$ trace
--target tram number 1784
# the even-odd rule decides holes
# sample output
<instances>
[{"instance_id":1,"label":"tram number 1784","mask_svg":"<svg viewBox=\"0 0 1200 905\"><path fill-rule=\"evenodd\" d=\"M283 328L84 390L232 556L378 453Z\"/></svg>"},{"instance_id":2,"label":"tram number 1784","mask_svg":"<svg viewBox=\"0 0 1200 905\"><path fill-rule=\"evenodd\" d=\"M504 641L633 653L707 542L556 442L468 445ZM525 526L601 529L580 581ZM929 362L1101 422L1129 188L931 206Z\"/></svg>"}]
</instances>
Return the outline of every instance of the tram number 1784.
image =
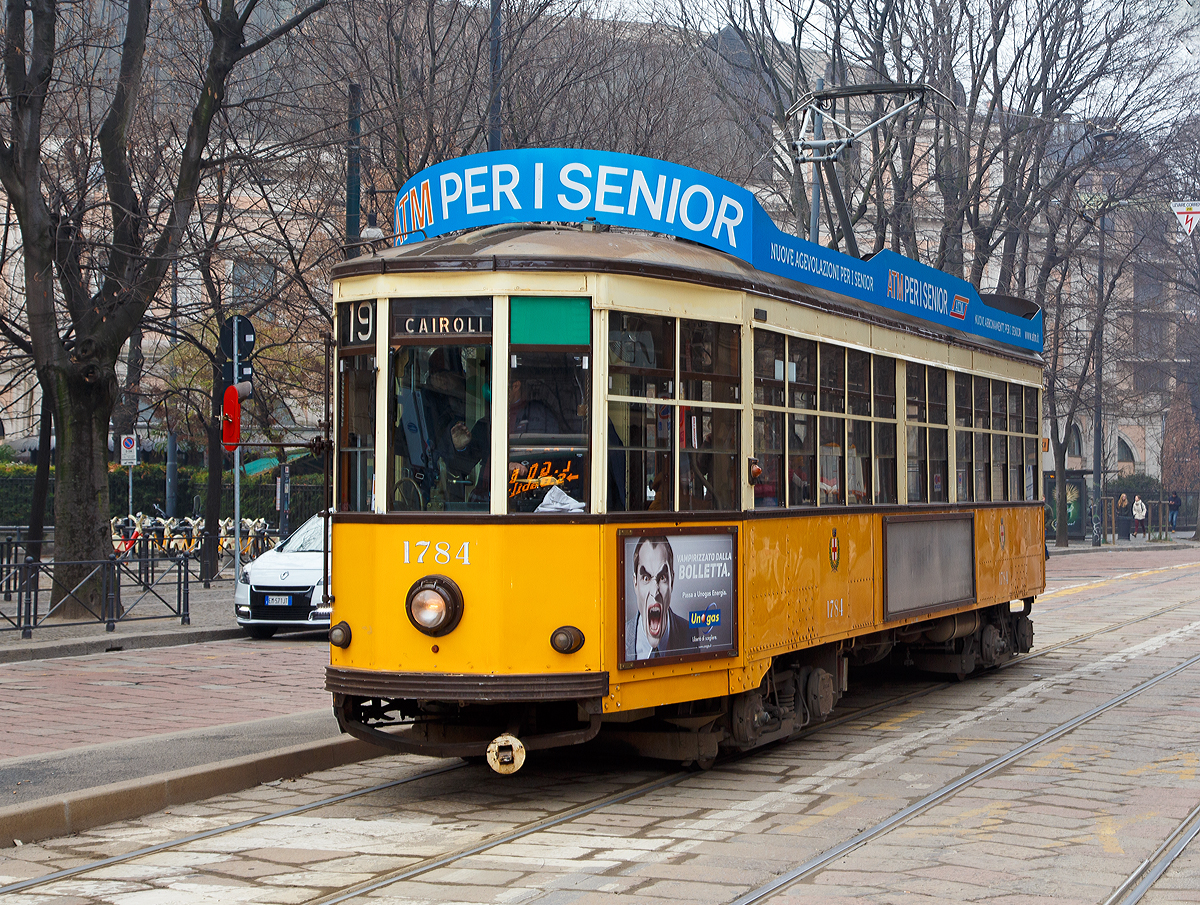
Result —
<instances>
[{"instance_id":1,"label":"tram number 1784","mask_svg":"<svg viewBox=\"0 0 1200 905\"><path fill-rule=\"evenodd\" d=\"M451 561L450 544L444 541L440 542L434 542L426 540L412 542L408 541L403 541L403 563L408 564L414 562L418 564L424 564L428 556L432 562L440 564L447 564ZM469 566L469 542L464 542L453 557L465 566Z\"/></svg>"},{"instance_id":2,"label":"tram number 1784","mask_svg":"<svg viewBox=\"0 0 1200 905\"><path fill-rule=\"evenodd\" d=\"M827 601L827 618L835 618L844 616L844 598L832 599Z\"/></svg>"}]
</instances>

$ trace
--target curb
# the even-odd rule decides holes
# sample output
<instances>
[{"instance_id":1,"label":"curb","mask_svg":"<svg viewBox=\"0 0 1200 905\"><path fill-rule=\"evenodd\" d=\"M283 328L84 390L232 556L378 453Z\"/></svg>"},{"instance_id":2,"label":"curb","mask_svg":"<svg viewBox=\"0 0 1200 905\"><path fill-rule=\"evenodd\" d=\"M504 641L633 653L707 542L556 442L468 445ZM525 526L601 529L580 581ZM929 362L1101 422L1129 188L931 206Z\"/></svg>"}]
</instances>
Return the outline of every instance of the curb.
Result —
<instances>
[{"instance_id":1,"label":"curb","mask_svg":"<svg viewBox=\"0 0 1200 905\"><path fill-rule=\"evenodd\" d=\"M352 738L337 738L294 746L267 753L220 761L200 767L175 771L75 792L59 797L49 797L0 809L0 848L13 847L18 839L24 844L69 835L113 822L141 817L168 807L244 790L258 784L337 767L388 754L386 749Z\"/></svg>"},{"instance_id":2,"label":"curb","mask_svg":"<svg viewBox=\"0 0 1200 905\"><path fill-rule=\"evenodd\" d=\"M24 642L28 646L0 647L0 663L6 663L88 655L125 650L158 648L247 637L241 629L236 628L204 629L134 635L107 634L102 637L73 640Z\"/></svg>"}]
</instances>

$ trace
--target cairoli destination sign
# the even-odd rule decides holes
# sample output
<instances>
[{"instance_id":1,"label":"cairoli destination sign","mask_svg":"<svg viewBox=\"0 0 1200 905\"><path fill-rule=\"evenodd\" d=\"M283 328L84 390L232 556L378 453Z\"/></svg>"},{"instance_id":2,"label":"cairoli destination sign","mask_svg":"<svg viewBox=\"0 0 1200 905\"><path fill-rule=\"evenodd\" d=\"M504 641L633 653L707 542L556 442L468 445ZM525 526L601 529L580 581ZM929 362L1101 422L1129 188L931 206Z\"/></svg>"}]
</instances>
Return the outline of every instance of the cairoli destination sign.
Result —
<instances>
[{"instance_id":1,"label":"cairoli destination sign","mask_svg":"<svg viewBox=\"0 0 1200 905\"><path fill-rule=\"evenodd\" d=\"M968 334L1040 353L1044 346L1042 313L1029 320L985 305L971 284L887 250L863 261L782 232L750 191L713 175L665 161L617 153L572 149L523 149L466 156L435 165L413 176L398 193L395 206L396 245L403 245L452 232L506 223L537 222L594 222L682 237L737 257L762 270Z\"/></svg>"},{"instance_id":2,"label":"cairoli destination sign","mask_svg":"<svg viewBox=\"0 0 1200 905\"><path fill-rule=\"evenodd\" d=\"M1192 233L1200 218L1200 201L1181 201L1172 203L1172 208L1180 223L1189 237Z\"/></svg>"}]
</instances>

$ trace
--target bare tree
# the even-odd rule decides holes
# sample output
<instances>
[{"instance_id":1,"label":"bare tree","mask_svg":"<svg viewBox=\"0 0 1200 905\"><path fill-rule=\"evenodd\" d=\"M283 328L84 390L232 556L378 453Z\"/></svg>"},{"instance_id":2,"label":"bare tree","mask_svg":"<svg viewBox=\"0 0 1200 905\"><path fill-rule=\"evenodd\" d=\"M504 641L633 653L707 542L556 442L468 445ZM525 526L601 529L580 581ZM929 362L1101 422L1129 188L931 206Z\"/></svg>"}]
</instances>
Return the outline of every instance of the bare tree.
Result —
<instances>
[{"instance_id":1,"label":"bare tree","mask_svg":"<svg viewBox=\"0 0 1200 905\"><path fill-rule=\"evenodd\" d=\"M58 451L56 506L56 556L63 561L98 559L108 550L107 435L117 391L115 362L162 284L196 200L213 120L224 104L234 68L301 24L328 1L314 0L285 19L257 0L222 0L218 6L204 0L191 7L170 6L170 17L195 19L206 35L201 80L186 102L186 134L147 148L132 141L135 121L150 114L143 92L147 47L157 38L150 0L130 0L127 6L35 0L29 5L15 0L6 5L4 79L10 108L0 139L0 176L21 226L26 286L26 314L39 382L54 404Z\"/></svg>"}]
</instances>

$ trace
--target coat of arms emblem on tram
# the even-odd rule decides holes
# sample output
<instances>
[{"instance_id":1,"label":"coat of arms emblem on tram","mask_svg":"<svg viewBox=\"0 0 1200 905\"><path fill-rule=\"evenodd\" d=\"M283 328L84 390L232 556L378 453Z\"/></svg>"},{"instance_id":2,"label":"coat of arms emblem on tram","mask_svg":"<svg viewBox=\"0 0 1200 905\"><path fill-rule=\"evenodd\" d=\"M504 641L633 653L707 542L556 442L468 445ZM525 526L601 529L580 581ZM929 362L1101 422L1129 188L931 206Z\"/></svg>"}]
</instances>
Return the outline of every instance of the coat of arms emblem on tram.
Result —
<instances>
[{"instance_id":1,"label":"coat of arms emblem on tram","mask_svg":"<svg viewBox=\"0 0 1200 905\"><path fill-rule=\"evenodd\" d=\"M837 535L836 529L833 529L829 549L829 559L832 570L836 572L838 570L840 562L840 546Z\"/></svg>"}]
</instances>

